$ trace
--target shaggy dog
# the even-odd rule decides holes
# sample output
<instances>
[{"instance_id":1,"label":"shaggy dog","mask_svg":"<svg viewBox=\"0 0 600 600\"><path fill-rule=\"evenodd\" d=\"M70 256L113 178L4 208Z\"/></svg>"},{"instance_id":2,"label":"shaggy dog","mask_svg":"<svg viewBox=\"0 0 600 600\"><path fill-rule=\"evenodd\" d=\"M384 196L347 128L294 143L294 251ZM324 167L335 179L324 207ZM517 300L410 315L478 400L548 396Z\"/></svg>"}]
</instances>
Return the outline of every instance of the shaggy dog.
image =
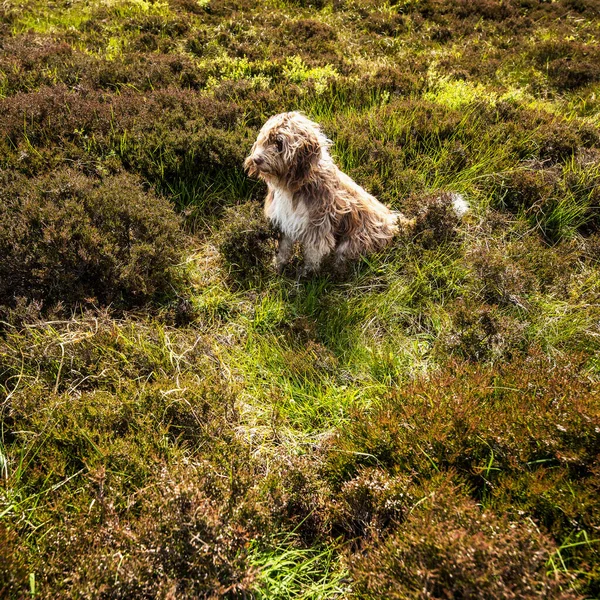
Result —
<instances>
[{"instance_id":1,"label":"shaggy dog","mask_svg":"<svg viewBox=\"0 0 600 600\"><path fill-rule=\"evenodd\" d=\"M288 112L271 117L262 128L244 165L250 175L260 177L267 183L268 189L264 210L266 217L281 230L278 253L274 261L279 272L290 259L295 241L301 242L304 248L304 274L318 270L324 257L333 252L335 265L341 265L347 260L383 248L402 227L412 227L414 221L397 212L391 211L336 167L329 153L330 142L316 124L298 112ZM459 195L452 195L454 210L459 214L466 212L467 205Z\"/></svg>"}]
</instances>

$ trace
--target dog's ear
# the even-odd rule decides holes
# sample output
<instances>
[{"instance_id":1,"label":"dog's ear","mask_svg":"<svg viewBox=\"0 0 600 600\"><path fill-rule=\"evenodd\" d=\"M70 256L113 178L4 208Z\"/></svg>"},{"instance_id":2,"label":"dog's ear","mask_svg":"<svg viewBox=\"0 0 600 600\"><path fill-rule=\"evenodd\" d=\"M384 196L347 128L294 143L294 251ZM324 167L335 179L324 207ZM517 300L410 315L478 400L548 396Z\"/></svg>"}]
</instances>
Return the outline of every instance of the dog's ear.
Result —
<instances>
[{"instance_id":1,"label":"dog's ear","mask_svg":"<svg viewBox=\"0 0 600 600\"><path fill-rule=\"evenodd\" d=\"M290 175L288 185L293 189L297 189L303 185L310 176L313 168L317 166L320 156L320 144L316 134L309 132L304 135L303 140L294 153L292 168L290 170Z\"/></svg>"}]
</instances>

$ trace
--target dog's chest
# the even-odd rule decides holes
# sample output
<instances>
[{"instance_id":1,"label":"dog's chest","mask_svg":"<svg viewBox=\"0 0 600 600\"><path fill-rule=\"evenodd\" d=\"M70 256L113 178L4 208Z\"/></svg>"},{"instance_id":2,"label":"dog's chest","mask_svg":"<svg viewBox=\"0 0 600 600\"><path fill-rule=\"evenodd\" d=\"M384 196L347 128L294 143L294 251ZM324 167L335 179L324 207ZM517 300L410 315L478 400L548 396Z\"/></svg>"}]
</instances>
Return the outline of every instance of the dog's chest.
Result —
<instances>
[{"instance_id":1,"label":"dog's chest","mask_svg":"<svg viewBox=\"0 0 600 600\"><path fill-rule=\"evenodd\" d=\"M292 196L287 190L274 189L272 199L265 209L266 215L284 234L294 239L298 239L306 229L309 223L309 217L307 208L302 200L298 201L294 207Z\"/></svg>"}]
</instances>

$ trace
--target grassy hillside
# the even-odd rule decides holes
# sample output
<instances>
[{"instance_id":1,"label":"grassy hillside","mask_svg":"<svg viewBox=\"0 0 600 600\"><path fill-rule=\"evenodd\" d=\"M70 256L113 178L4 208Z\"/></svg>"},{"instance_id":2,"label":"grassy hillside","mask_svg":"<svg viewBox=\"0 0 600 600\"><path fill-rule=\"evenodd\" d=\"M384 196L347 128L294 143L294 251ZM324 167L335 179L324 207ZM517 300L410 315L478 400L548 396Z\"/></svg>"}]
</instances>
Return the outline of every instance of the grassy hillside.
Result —
<instances>
[{"instance_id":1,"label":"grassy hillside","mask_svg":"<svg viewBox=\"0 0 600 600\"><path fill-rule=\"evenodd\" d=\"M0 592L2 598L564 598L600 598L600 3L596 0L389 0L55 0L25 0L0 7ZM272 114L299 109L324 126L339 166L385 203L417 218L417 228L380 255L368 257L345 273L298 279L299 254L282 277L270 267L276 236L260 216L264 185L246 178L241 166L262 123ZM473 210L459 223L433 200L442 190L464 193Z\"/></svg>"}]
</instances>

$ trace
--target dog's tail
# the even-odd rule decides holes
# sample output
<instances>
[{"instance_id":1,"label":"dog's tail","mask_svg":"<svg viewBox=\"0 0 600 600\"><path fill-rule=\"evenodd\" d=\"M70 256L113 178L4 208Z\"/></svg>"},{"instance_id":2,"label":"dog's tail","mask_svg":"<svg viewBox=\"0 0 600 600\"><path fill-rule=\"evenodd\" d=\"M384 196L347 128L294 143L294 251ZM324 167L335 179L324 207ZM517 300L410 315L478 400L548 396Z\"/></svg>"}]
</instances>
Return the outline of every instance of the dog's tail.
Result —
<instances>
[{"instance_id":1,"label":"dog's tail","mask_svg":"<svg viewBox=\"0 0 600 600\"><path fill-rule=\"evenodd\" d=\"M458 193L451 193L449 194L453 209L455 213L458 217L462 217L470 210L470 206L468 202L464 197L464 196Z\"/></svg>"}]
</instances>

